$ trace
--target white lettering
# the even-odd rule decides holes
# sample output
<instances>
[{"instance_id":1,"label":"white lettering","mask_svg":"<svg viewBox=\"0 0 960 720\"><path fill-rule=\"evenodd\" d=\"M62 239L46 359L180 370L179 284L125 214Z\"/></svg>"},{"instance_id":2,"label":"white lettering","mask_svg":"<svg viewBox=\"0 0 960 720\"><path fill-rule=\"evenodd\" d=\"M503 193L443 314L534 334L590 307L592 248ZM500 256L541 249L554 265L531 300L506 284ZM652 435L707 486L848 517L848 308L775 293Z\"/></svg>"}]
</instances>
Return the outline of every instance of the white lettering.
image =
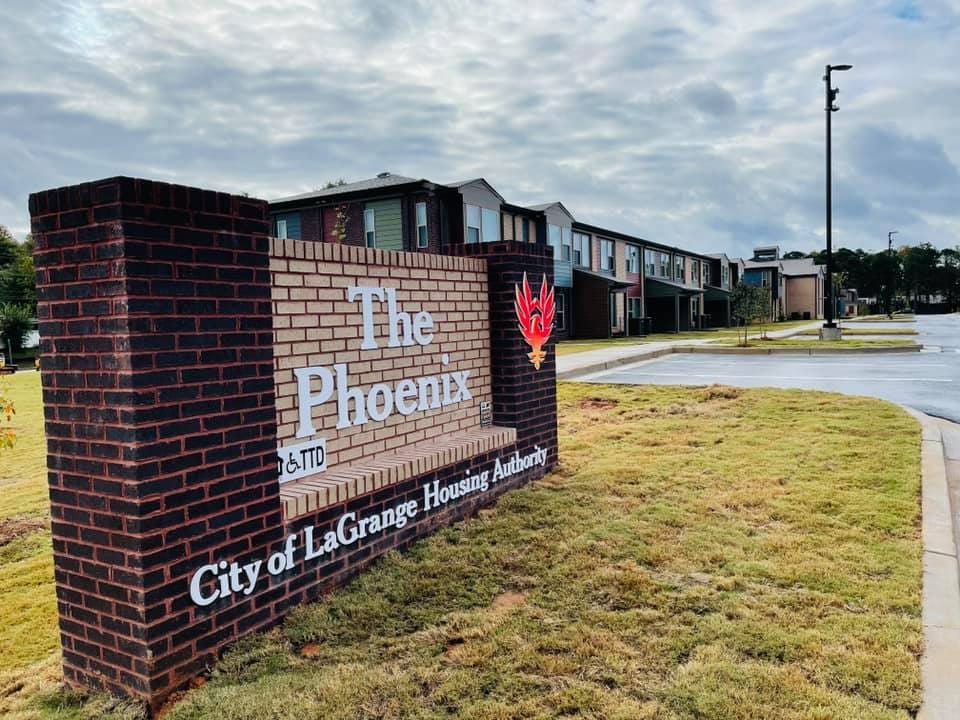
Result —
<instances>
[{"instance_id":1,"label":"white lettering","mask_svg":"<svg viewBox=\"0 0 960 720\"><path fill-rule=\"evenodd\" d=\"M379 383L372 386L367 397L367 413L370 419L377 421L382 421L392 414L394 407L394 398L389 386L383 383ZM378 407L377 395L382 396L383 408Z\"/></svg>"},{"instance_id":2,"label":"white lettering","mask_svg":"<svg viewBox=\"0 0 960 720\"><path fill-rule=\"evenodd\" d=\"M429 331L433 329L433 317L426 311L421 311L414 316L413 325L413 338L419 345L424 346L428 345L433 339L433 334L425 331Z\"/></svg>"},{"instance_id":3,"label":"white lettering","mask_svg":"<svg viewBox=\"0 0 960 720\"><path fill-rule=\"evenodd\" d=\"M298 385L298 396L299 422L296 437L300 438L309 437L316 433L312 418L312 408L326 402L332 394L334 385L333 376L326 367L312 367L298 368L294 370ZM311 380L314 376L320 378L321 382L320 392L316 394L311 394Z\"/></svg>"},{"instance_id":4,"label":"white lettering","mask_svg":"<svg viewBox=\"0 0 960 720\"><path fill-rule=\"evenodd\" d=\"M350 287L347 292L347 298L349 302L354 302L357 296L361 297L363 324L363 340L361 344L361 350L370 350L377 349L378 345L374 334L373 307L372 299L375 297L382 303L384 299L384 289L377 287Z\"/></svg>"},{"instance_id":5,"label":"white lettering","mask_svg":"<svg viewBox=\"0 0 960 720\"><path fill-rule=\"evenodd\" d=\"M364 425L367 421L364 394L359 388L351 388L348 383L348 373L345 363L334 364L334 369L336 373L336 380L338 403L338 421L337 428L342 429L354 425ZM349 403L352 399L355 409L354 420L350 420Z\"/></svg>"},{"instance_id":6,"label":"white lettering","mask_svg":"<svg viewBox=\"0 0 960 720\"><path fill-rule=\"evenodd\" d=\"M216 574L218 570L218 566L214 563L209 565L205 565L198 569L191 578L190 589L190 595L193 602L200 607L207 606L215 602L220 596L220 591L216 590L212 594L204 595L202 591L201 586L205 574Z\"/></svg>"},{"instance_id":7,"label":"white lettering","mask_svg":"<svg viewBox=\"0 0 960 720\"><path fill-rule=\"evenodd\" d=\"M418 393L417 385L412 379L404 379L397 384L394 399L396 408L402 415L406 416L411 414L417 410L418 406L416 402L407 402L416 398Z\"/></svg>"}]
</instances>

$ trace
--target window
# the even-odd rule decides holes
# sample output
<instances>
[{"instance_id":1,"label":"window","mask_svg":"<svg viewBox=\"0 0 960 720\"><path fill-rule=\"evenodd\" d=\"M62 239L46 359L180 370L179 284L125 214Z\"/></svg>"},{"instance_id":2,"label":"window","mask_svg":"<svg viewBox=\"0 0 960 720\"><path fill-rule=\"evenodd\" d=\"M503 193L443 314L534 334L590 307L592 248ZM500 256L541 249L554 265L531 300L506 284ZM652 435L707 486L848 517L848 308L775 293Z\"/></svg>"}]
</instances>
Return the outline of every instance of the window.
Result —
<instances>
[{"instance_id":1,"label":"window","mask_svg":"<svg viewBox=\"0 0 960 720\"><path fill-rule=\"evenodd\" d=\"M600 239L600 265L602 270L613 271L614 267L614 244L612 240Z\"/></svg>"},{"instance_id":2,"label":"window","mask_svg":"<svg viewBox=\"0 0 960 720\"><path fill-rule=\"evenodd\" d=\"M475 244L480 242L481 232L481 214L479 206L470 205L466 205L466 217L467 233L466 242L469 244Z\"/></svg>"},{"instance_id":3,"label":"window","mask_svg":"<svg viewBox=\"0 0 960 720\"><path fill-rule=\"evenodd\" d=\"M722 288L729 288L729 266L724 264L721 268L722 282Z\"/></svg>"},{"instance_id":4,"label":"window","mask_svg":"<svg viewBox=\"0 0 960 720\"><path fill-rule=\"evenodd\" d=\"M522 241L525 243L530 243L529 234L529 219L523 218L521 224Z\"/></svg>"},{"instance_id":5,"label":"window","mask_svg":"<svg viewBox=\"0 0 960 720\"><path fill-rule=\"evenodd\" d=\"M701 263L701 273L702 285L709 284L710 271L708 263Z\"/></svg>"},{"instance_id":6,"label":"window","mask_svg":"<svg viewBox=\"0 0 960 720\"><path fill-rule=\"evenodd\" d=\"M555 260L560 259L561 234L561 230L559 226L551 224L548 224L548 238L547 236L548 245L553 248L553 255Z\"/></svg>"},{"instance_id":7,"label":"window","mask_svg":"<svg viewBox=\"0 0 960 720\"><path fill-rule=\"evenodd\" d=\"M627 273L639 274L640 270L640 249L636 246L627 244L626 249Z\"/></svg>"},{"instance_id":8,"label":"window","mask_svg":"<svg viewBox=\"0 0 960 720\"><path fill-rule=\"evenodd\" d=\"M699 270L700 266L698 262L691 262L691 281L693 285L699 285Z\"/></svg>"},{"instance_id":9,"label":"window","mask_svg":"<svg viewBox=\"0 0 960 720\"><path fill-rule=\"evenodd\" d=\"M570 228L562 228L561 233L561 237L562 247L561 256L563 260L569 262L572 258L572 247L571 232Z\"/></svg>"},{"instance_id":10,"label":"window","mask_svg":"<svg viewBox=\"0 0 960 720\"><path fill-rule=\"evenodd\" d=\"M426 248L428 244L427 215L426 202L418 202L415 207L416 213L417 248Z\"/></svg>"},{"instance_id":11,"label":"window","mask_svg":"<svg viewBox=\"0 0 960 720\"><path fill-rule=\"evenodd\" d=\"M576 266L583 267L589 269L591 260L590 236L582 233L573 233L573 261Z\"/></svg>"},{"instance_id":12,"label":"window","mask_svg":"<svg viewBox=\"0 0 960 720\"><path fill-rule=\"evenodd\" d=\"M499 240L499 211L482 208L482 233L481 242L495 242Z\"/></svg>"},{"instance_id":13,"label":"window","mask_svg":"<svg viewBox=\"0 0 960 720\"><path fill-rule=\"evenodd\" d=\"M280 239L285 239L288 237L287 232L287 222L284 218L284 220L276 220L276 237Z\"/></svg>"},{"instance_id":14,"label":"window","mask_svg":"<svg viewBox=\"0 0 960 720\"><path fill-rule=\"evenodd\" d=\"M678 255L674 255L674 274L673 279L680 282L685 282L685 257Z\"/></svg>"},{"instance_id":15,"label":"window","mask_svg":"<svg viewBox=\"0 0 960 720\"><path fill-rule=\"evenodd\" d=\"M365 230L366 246L370 248L376 248L375 213L373 209L365 209L364 214L364 226Z\"/></svg>"},{"instance_id":16,"label":"window","mask_svg":"<svg viewBox=\"0 0 960 720\"><path fill-rule=\"evenodd\" d=\"M645 265L645 274L648 276L654 276L656 273L656 264L655 255L652 250L647 249L644 251Z\"/></svg>"},{"instance_id":17,"label":"window","mask_svg":"<svg viewBox=\"0 0 960 720\"><path fill-rule=\"evenodd\" d=\"M642 317L642 299L637 297L629 299L630 305L630 316L633 318L638 319Z\"/></svg>"},{"instance_id":18,"label":"window","mask_svg":"<svg viewBox=\"0 0 960 720\"><path fill-rule=\"evenodd\" d=\"M771 283L770 272L771 271L765 270L761 272L761 287L770 287Z\"/></svg>"},{"instance_id":19,"label":"window","mask_svg":"<svg viewBox=\"0 0 960 720\"><path fill-rule=\"evenodd\" d=\"M566 322L566 292L558 291L555 298L555 315L554 319L555 325L555 329L560 330L566 330L567 325Z\"/></svg>"},{"instance_id":20,"label":"window","mask_svg":"<svg viewBox=\"0 0 960 720\"><path fill-rule=\"evenodd\" d=\"M659 277L670 278L670 257L668 253L662 253L662 252L658 254L659 256Z\"/></svg>"}]
</instances>

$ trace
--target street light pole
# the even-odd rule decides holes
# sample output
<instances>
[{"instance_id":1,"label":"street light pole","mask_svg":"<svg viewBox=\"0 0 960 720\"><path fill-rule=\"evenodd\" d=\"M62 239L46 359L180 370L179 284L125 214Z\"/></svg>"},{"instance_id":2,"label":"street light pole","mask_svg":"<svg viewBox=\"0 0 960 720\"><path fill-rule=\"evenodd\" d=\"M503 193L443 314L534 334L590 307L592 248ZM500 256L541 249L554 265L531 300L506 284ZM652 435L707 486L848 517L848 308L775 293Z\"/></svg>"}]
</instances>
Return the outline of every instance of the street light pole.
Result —
<instances>
[{"instance_id":1,"label":"street light pole","mask_svg":"<svg viewBox=\"0 0 960 720\"><path fill-rule=\"evenodd\" d=\"M836 97L839 93L838 89L832 87L831 78L831 71L844 71L852 69L852 65L831 65L827 64L823 78L825 85L826 141L826 252L827 256L826 269L828 288L828 301L826 311L826 321L824 325L825 332L821 332L821 339L840 339L840 332L834 320L835 306L835 298L833 278L832 233L832 150L831 119L832 113L839 109L835 104Z\"/></svg>"},{"instance_id":2,"label":"street light pole","mask_svg":"<svg viewBox=\"0 0 960 720\"><path fill-rule=\"evenodd\" d=\"M887 306L888 316L891 320L893 316L893 305L895 290L896 274L893 270L892 263L892 258L893 254L892 247L892 236L899 233L895 230L888 232L888 270L890 273L888 280L891 285L887 292L889 298Z\"/></svg>"}]
</instances>

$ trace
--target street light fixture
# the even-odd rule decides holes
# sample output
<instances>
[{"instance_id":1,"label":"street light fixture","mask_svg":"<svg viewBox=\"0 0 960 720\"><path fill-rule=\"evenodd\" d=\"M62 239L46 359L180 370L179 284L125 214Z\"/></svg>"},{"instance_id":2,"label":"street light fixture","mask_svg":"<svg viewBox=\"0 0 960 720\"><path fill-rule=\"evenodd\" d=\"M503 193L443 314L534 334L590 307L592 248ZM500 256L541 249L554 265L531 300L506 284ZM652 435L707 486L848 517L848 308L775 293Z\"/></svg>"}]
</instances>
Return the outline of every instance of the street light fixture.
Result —
<instances>
[{"instance_id":1,"label":"street light fixture","mask_svg":"<svg viewBox=\"0 0 960 720\"><path fill-rule=\"evenodd\" d=\"M847 64L835 65L827 64L823 78L825 85L826 139L826 244L827 264L826 271L828 287L828 300L826 318L821 335L821 339L840 339L840 331L834 321L835 301L833 278L832 235L832 158L831 135L831 115L840 109L835 102L840 89L832 87L831 78L832 71L846 71L852 69L852 65Z\"/></svg>"}]
</instances>

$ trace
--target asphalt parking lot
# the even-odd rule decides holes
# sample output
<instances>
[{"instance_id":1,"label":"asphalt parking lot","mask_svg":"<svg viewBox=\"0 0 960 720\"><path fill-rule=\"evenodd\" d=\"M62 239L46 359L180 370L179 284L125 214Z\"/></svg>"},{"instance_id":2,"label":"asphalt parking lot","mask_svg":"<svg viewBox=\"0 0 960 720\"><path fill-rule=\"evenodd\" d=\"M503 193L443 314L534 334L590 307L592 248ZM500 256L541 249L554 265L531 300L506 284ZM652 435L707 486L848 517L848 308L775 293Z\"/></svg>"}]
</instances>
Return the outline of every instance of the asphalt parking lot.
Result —
<instances>
[{"instance_id":1,"label":"asphalt parking lot","mask_svg":"<svg viewBox=\"0 0 960 720\"><path fill-rule=\"evenodd\" d=\"M677 354L599 372L578 378L582 381L606 383L703 385L716 383L746 387L777 387L826 390L887 399L938 417L960 422L960 314L933 316L918 316L916 323L902 325L915 328L920 334L916 339L926 347L921 353L880 355L798 356L775 355L765 356L740 356ZM879 326L863 323L854 326L868 329Z\"/></svg>"}]
</instances>

